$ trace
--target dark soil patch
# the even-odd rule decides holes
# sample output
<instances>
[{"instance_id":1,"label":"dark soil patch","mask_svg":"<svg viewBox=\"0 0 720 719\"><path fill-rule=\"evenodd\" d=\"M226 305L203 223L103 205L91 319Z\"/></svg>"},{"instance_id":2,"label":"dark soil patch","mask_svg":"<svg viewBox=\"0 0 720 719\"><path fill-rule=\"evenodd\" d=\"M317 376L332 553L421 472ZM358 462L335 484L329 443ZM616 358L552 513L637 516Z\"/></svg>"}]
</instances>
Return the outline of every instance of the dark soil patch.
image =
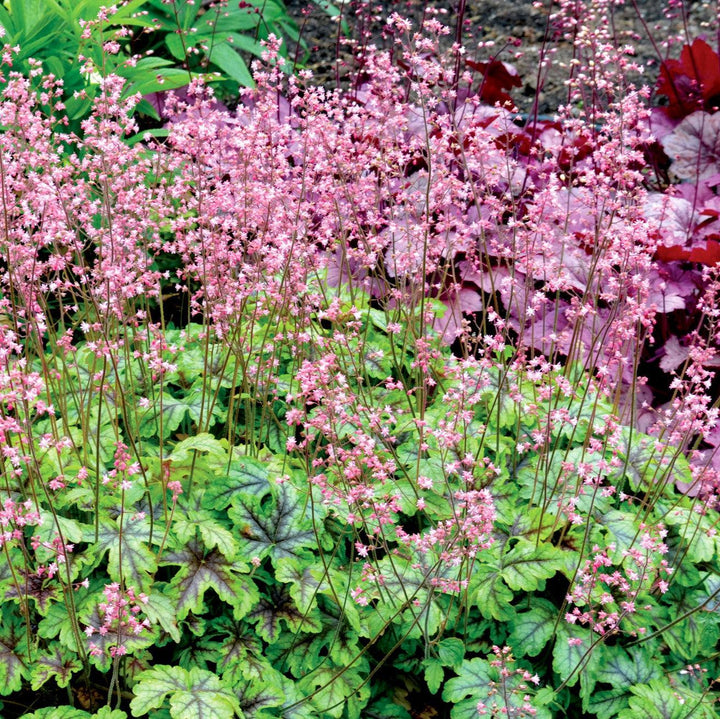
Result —
<instances>
[{"instance_id":1,"label":"dark soil patch","mask_svg":"<svg viewBox=\"0 0 720 719\"><path fill-rule=\"evenodd\" d=\"M572 59L573 43L566 39L553 37L553 28L549 16L557 7L549 0L539 3L528 0L468 0L465 4L463 38L469 56L482 61L494 54L517 67L524 85L512 94L520 111L530 112L537 94L537 111L542 114L551 113L567 101L567 64ZM609 8L609 20L618 46L630 44L635 48L637 61L646 68L641 84L654 85L661 58L679 56L681 44L702 35L715 46L717 30L714 5L706 0L685 0L684 9L666 13L667 0L628 0L626 8ZM307 65L313 72L317 83L333 86L348 74L352 59L348 48L341 42L337 22L329 18L318 5L308 4L308 0L287 0L288 9L302 29L302 35L311 53ZM457 2L386 1L373 5L376 21L368 28L366 13L352 0L343 5L342 15L350 29L350 35L357 38L362 33L368 33L370 40L379 47L389 47L382 31L385 20L392 11L413 19L414 29L418 28L427 9L434 6L444 14L439 17L455 31L458 8ZM539 58L543 53L553 59L544 78L538 74ZM495 45L478 49L478 43L489 43Z\"/></svg>"}]
</instances>

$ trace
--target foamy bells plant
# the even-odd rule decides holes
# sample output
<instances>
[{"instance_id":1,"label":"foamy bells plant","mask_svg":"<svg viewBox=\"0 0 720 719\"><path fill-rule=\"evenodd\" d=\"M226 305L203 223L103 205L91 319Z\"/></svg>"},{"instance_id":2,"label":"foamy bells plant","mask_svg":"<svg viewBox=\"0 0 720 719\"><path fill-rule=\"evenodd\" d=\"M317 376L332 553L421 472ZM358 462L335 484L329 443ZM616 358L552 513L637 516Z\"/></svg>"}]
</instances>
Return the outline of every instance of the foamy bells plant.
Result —
<instances>
[{"instance_id":1,"label":"foamy bells plant","mask_svg":"<svg viewBox=\"0 0 720 719\"><path fill-rule=\"evenodd\" d=\"M719 574L715 475L696 438L715 422L705 359L712 352L713 278L702 288L708 323L697 328L687 369L676 378L674 400L650 435L638 428L640 361L658 309L653 225L643 212L645 191L636 163L648 133L641 91L614 102L608 93L624 68L603 63L603 132L594 117L546 128L558 151L543 150L532 130L516 127L508 110L452 97L454 69L429 55L433 44L413 37L403 76L382 52L367 58L368 82L353 93L330 92L284 79L275 41L267 46L269 66L256 68L257 91L232 115L219 111L206 87L195 85L188 102L169 103L175 118L165 143L124 144L136 129L121 78L109 77L81 137L59 134L24 78L9 72L0 107L3 209L0 350L2 468L0 674L4 716L64 717L412 717L433 710L452 716L714 717ZM59 96L55 81L47 79L45 106Z\"/></svg>"}]
</instances>

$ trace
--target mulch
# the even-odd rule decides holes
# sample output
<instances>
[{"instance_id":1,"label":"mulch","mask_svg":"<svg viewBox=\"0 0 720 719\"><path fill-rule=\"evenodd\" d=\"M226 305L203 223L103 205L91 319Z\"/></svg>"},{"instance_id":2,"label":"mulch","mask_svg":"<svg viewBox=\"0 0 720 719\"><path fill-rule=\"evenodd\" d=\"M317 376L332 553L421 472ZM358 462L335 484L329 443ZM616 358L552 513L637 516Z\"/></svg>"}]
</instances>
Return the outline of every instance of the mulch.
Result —
<instances>
[{"instance_id":1,"label":"mulch","mask_svg":"<svg viewBox=\"0 0 720 719\"><path fill-rule=\"evenodd\" d=\"M512 94L520 111L529 112L536 96L538 100L537 112L551 114L567 101L566 64L572 59L573 45L569 40L552 38L553 28L548 16L555 8L551 0L538 3L530 0L468 0L465 4L463 41L470 57L482 61L494 54L515 66L524 84ZM654 85L661 59L679 56L681 44L703 35L713 46L717 43L717 22L714 4L706 0L685 0L682 10L666 13L667 0L628 0L625 7L615 8L612 0L608 0L610 24L618 45L633 44L636 61L646 67L644 76L637 79L638 84ZM351 64L350 51L340 39L337 22L330 19L317 4L302 0L286 0L288 10L301 28L301 35L310 53L305 65L314 72L314 82L333 87L343 78ZM430 6L444 13L439 17L454 30L457 17L457 2L422 2L418 0L386 1L371 4L378 19L369 30L356 1L351 0L340 6L352 38L367 30L372 42L379 47L387 47L387 41L382 32L384 21L391 12L397 12L412 19L416 29ZM553 62L544 78L538 77L538 57L552 48ZM675 37L675 43L668 43L668 39ZM479 42L486 45L478 49Z\"/></svg>"}]
</instances>

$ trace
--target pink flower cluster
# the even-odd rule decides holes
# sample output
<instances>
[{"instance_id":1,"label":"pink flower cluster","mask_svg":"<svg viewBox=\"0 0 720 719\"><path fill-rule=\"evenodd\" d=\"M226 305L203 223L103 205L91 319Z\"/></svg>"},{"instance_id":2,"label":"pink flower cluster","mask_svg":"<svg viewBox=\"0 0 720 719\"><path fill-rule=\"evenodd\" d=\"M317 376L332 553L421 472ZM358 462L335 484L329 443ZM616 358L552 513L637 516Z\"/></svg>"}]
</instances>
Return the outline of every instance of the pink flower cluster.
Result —
<instances>
[{"instance_id":1,"label":"pink flower cluster","mask_svg":"<svg viewBox=\"0 0 720 719\"><path fill-rule=\"evenodd\" d=\"M11 498L6 498L0 510L0 548L13 541L19 541L23 539L23 528L27 525L36 526L41 524L41 518L32 501L17 502Z\"/></svg>"},{"instance_id":2,"label":"pink flower cluster","mask_svg":"<svg viewBox=\"0 0 720 719\"><path fill-rule=\"evenodd\" d=\"M616 553L616 546L612 543L604 548L593 546L592 556L577 573L566 599L569 605L576 605L567 611L565 618L568 623L586 625L599 635L611 634L622 630L621 622L635 613L641 608L637 603L641 592L666 592L669 587L667 579L673 571L663 556L668 550L663 540L667 532L662 526L651 528L642 526L639 545L621 552L622 559L617 565L613 557ZM631 634L643 634L644 626L629 630ZM571 638L569 642L573 643L578 640Z\"/></svg>"},{"instance_id":3,"label":"pink flower cluster","mask_svg":"<svg viewBox=\"0 0 720 719\"><path fill-rule=\"evenodd\" d=\"M490 491L484 490L459 491L454 494L456 504L456 517L441 522L422 535L408 535L399 526L396 531L399 542L403 545L411 545L423 553L431 553L445 565L456 566L467 560L475 557L479 551L490 547L494 541L492 534L494 521L496 517L495 510Z\"/></svg>"},{"instance_id":4,"label":"pink flower cluster","mask_svg":"<svg viewBox=\"0 0 720 719\"><path fill-rule=\"evenodd\" d=\"M488 683L488 697L477 704L477 714L482 717L496 717L501 716L510 719L530 719L537 715L537 709L532 705L531 688L539 685L540 680L537 674L532 674L525 669L515 666L515 659L509 647L492 646L494 658L490 660L490 666L497 670L499 680L491 679Z\"/></svg>"},{"instance_id":5,"label":"pink flower cluster","mask_svg":"<svg viewBox=\"0 0 720 719\"><path fill-rule=\"evenodd\" d=\"M151 628L151 624L147 618L140 619L143 605L147 604L148 598L144 593L136 593L132 587L123 590L118 583L113 583L104 587L105 601L98 604L98 610L102 623L98 626L86 626L85 633L89 638L96 634L105 637L109 635L114 643L109 647L108 651L112 657L121 656L125 654L127 650L123 643L123 637L136 636ZM90 642L90 653L94 656L99 656L103 653L98 645Z\"/></svg>"}]
</instances>

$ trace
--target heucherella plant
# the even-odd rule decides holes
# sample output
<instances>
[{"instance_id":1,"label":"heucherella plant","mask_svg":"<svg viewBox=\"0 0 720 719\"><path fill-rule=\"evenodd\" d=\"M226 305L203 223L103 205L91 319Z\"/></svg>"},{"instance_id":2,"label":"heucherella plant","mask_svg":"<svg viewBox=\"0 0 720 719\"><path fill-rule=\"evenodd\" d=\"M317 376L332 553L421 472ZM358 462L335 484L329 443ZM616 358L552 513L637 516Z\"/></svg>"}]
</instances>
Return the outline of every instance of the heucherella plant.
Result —
<instances>
[{"instance_id":1,"label":"heucherella plant","mask_svg":"<svg viewBox=\"0 0 720 719\"><path fill-rule=\"evenodd\" d=\"M658 326L674 319L662 300L675 292L663 272L685 273L681 260L658 259L664 228L647 210L654 190L641 161L653 138L646 91L626 84L630 53L612 46L602 1L562 3L552 22L579 44L568 104L554 123L518 123L506 94L516 76L496 58L466 62L458 46L445 56L433 38L446 31L435 17L427 20L428 39L395 14L389 25L410 44L367 54L361 79L349 90L327 91L285 74L279 40L270 37L254 73L256 88L229 114L201 82L167 103L167 139L126 143L138 130L123 78L108 74L78 136L55 122L63 91L56 78L13 73L7 52L0 98L0 447L0 691L3 715L52 719L96 717L348 719L363 717L588 717L602 719L717 717L720 568L714 438L717 413L713 368L718 288L715 268L702 270L695 300L700 318L671 352L683 355L658 402L659 378L642 379Z\"/></svg>"}]
</instances>

